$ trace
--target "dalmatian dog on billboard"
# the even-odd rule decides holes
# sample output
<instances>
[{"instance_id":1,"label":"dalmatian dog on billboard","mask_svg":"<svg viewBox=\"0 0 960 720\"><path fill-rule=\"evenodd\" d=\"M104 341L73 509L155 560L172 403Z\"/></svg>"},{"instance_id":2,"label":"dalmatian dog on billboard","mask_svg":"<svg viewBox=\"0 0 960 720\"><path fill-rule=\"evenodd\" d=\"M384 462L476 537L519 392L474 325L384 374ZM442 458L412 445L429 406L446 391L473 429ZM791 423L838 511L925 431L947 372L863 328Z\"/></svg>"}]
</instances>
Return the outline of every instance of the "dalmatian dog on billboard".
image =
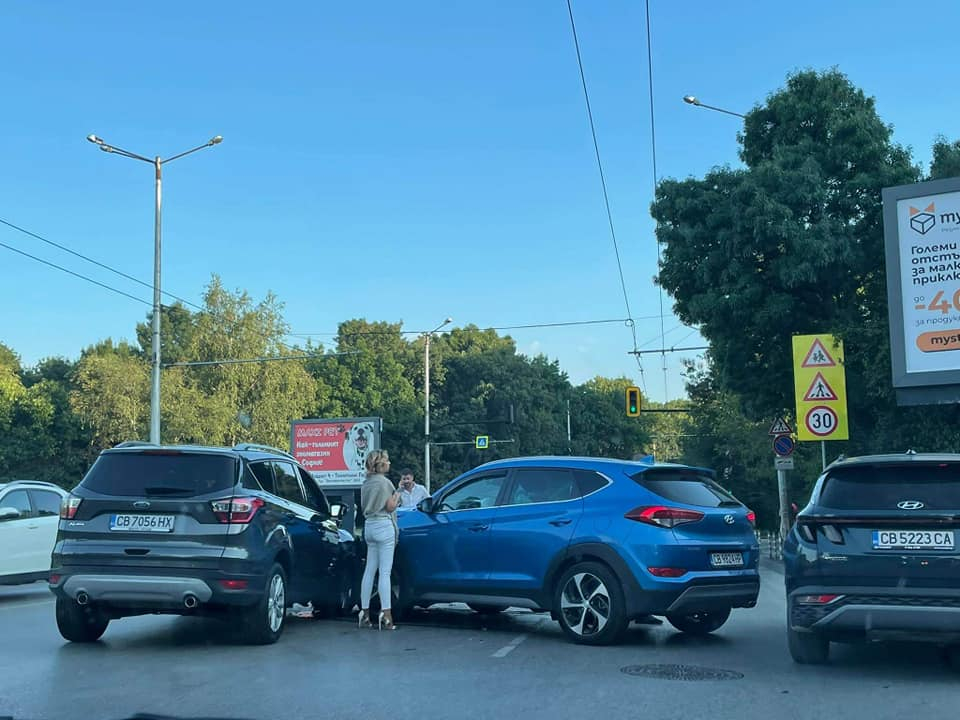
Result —
<instances>
[{"instance_id":1,"label":"dalmatian dog on billboard","mask_svg":"<svg viewBox=\"0 0 960 720\"><path fill-rule=\"evenodd\" d=\"M374 427L372 422L359 422L344 431L343 454L344 465L349 469L364 471L367 453L374 450Z\"/></svg>"}]
</instances>

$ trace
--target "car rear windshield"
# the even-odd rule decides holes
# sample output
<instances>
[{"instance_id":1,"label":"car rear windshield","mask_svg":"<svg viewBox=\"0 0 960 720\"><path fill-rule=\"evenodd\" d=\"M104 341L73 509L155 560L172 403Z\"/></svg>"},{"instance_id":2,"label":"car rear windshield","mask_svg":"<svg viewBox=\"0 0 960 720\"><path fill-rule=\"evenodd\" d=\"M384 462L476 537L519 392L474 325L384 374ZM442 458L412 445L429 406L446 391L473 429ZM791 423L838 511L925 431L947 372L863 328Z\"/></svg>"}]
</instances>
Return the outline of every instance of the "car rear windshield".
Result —
<instances>
[{"instance_id":1,"label":"car rear windshield","mask_svg":"<svg viewBox=\"0 0 960 720\"><path fill-rule=\"evenodd\" d=\"M909 512L920 510L960 510L960 463L913 463L897 465L862 465L833 469L825 478L819 501L821 506L842 510L898 510L899 503L922 503L921 508L911 504Z\"/></svg>"},{"instance_id":2,"label":"car rear windshield","mask_svg":"<svg viewBox=\"0 0 960 720\"><path fill-rule=\"evenodd\" d=\"M740 502L724 490L707 474L693 470L677 469L664 470L652 469L633 475L632 479L643 487L668 501L704 507L739 506Z\"/></svg>"},{"instance_id":3,"label":"car rear windshield","mask_svg":"<svg viewBox=\"0 0 960 720\"><path fill-rule=\"evenodd\" d=\"M100 456L81 483L82 487L101 494L119 496L183 497L210 494L233 488L237 477L236 459L223 455L182 452L147 451L133 453L129 452L109 453Z\"/></svg>"}]
</instances>

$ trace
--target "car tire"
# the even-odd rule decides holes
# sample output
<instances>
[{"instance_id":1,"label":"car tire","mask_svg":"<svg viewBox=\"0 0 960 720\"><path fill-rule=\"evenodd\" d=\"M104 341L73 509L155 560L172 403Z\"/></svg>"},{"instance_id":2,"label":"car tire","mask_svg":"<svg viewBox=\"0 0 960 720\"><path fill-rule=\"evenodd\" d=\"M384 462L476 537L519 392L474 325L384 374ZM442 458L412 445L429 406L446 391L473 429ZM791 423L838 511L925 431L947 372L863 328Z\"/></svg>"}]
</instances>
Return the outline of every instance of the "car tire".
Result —
<instances>
[{"instance_id":1,"label":"car tire","mask_svg":"<svg viewBox=\"0 0 960 720\"><path fill-rule=\"evenodd\" d=\"M79 605L74 601L58 597L56 601L56 620L59 631L63 638L71 642L82 643L90 643L98 641L104 633L109 623L109 619L93 607Z\"/></svg>"},{"instance_id":2,"label":"car tire","mask_svg":"<svg viewBox=\"0 0 960 720\"><path fill-rule=\"evenodd\" d=\"M810 632L800 632L788 627L788 646L791 657L797 664L818 665L827 663L829 659L829 640L821 635Z\"/></svg>"},{"instance_id":3,"label":"car tire","mask_svg":"<svg viewBox=\"0 0 960 720\"><path fill-rule=\"evenodd\" d=\"M727 608L719 611L700 612L685 614L669 614L665 617L672 626L683 633L698 636L705 636L717 630L726 623L731 613L731 609Z\"/></svg>"},{"instance_id":4,"label":"car tire","mask_svg":"<svg viewBox=\"0 0 960 720\"><path fill-rule=\"evenodd\" d=\"M472 603L467 603L468 607L472 610L482 615L488 615L490 616L498 614L506 610L509 606L501 605L482 604Z\"/></svg>"},{"instance_id":5,"label":"car tire","mask_svg":"<svg viewBox=\"0 0 960 720\"><path fill-rule=\"evenodd\" d=\"M340 587L335 598L323 598L312 600L313 614L314 619L326 619L345 616L350 614L354 605L359 600L355 600L355 581L345 573L339 579Z\"/></svg>"},{"instance_id":6,"label":"car tire","mask_svg":"<svg viewBox=\"0 0 960 720\"><path fill-rule=\"evenodd\" d=\"M597 562L580 562L572 566L563 573L554 590L554 612L565 635L574 643L588 645L610 645L620 641L628 625L624 594L619 578L606 566Z\"/></svg>"},{"instance_id":7,"label":"car tire","mask_svg":"<svg viewBox=\"0 0 960 720\"><path fill-rule=\"evenodd\" d=\"M276 643L283 631L286 616L287 594L287 576L281 564L275 563L268 573L263 594L255 604L240 611L240 616L243 640L248 644L261 645Z\"/></svg>"}]
</instances>

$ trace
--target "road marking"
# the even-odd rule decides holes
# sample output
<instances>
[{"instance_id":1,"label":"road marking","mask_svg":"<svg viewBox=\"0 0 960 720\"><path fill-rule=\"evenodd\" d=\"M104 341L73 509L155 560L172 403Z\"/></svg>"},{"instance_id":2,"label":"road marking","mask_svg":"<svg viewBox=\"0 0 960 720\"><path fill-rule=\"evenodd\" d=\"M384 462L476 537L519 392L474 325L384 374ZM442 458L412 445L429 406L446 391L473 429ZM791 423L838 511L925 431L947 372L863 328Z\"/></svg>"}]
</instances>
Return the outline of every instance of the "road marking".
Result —
<instances>
[{"instance_id":1,"label":"road marking","mask_svg":"<svg viewBox=\"0 0 960 720\"><path fill-rule=\"evenodd\" d=\"M44 600L11 604L0 604L0 610L33 607L52 604L56 601L53 599L49 600Z\"/></svg>"},{"instance_id":2,"label":"road marking","mask_svg":"<svg viewBox=\"0 0 960 720\"><path fill-rule=\"evenodd\" d=\"M502 658L506 656L527 638L527 634L523 634L516 637L509 643L492 654L492 657L497 658Z\"/></svg>"}]
</instances>

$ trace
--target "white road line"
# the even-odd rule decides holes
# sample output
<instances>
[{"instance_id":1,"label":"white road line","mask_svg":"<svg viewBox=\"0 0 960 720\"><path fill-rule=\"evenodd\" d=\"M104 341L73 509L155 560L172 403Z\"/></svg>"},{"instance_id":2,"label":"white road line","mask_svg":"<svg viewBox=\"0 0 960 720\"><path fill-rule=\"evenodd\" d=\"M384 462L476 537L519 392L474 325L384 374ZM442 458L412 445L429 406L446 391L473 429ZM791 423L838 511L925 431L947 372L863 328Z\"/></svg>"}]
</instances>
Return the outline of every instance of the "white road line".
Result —
<instances>
[{"instance_id":1,"label":"white road line","mask_svg":"<svg viewBox=\"0 0 960 720\"><path fill-rule=\"evenodd\" d=\"M48 600L44 600L11 604L0 604L0 611L8 609L14 609L39 606L52 604L56 601L53 599Z\"/></svg>"},{"instance_id":2,"label":"white road line","mask_svg":"<svg viewBox=\"0 0 960 720\"><path fill-rule=\"evenodd\" d=\"M492 654L492 657L497 658L501 658L505 657L524 641L528 636L524 634L516 637L509 643Z\"/></svg>"}]
</instances>

